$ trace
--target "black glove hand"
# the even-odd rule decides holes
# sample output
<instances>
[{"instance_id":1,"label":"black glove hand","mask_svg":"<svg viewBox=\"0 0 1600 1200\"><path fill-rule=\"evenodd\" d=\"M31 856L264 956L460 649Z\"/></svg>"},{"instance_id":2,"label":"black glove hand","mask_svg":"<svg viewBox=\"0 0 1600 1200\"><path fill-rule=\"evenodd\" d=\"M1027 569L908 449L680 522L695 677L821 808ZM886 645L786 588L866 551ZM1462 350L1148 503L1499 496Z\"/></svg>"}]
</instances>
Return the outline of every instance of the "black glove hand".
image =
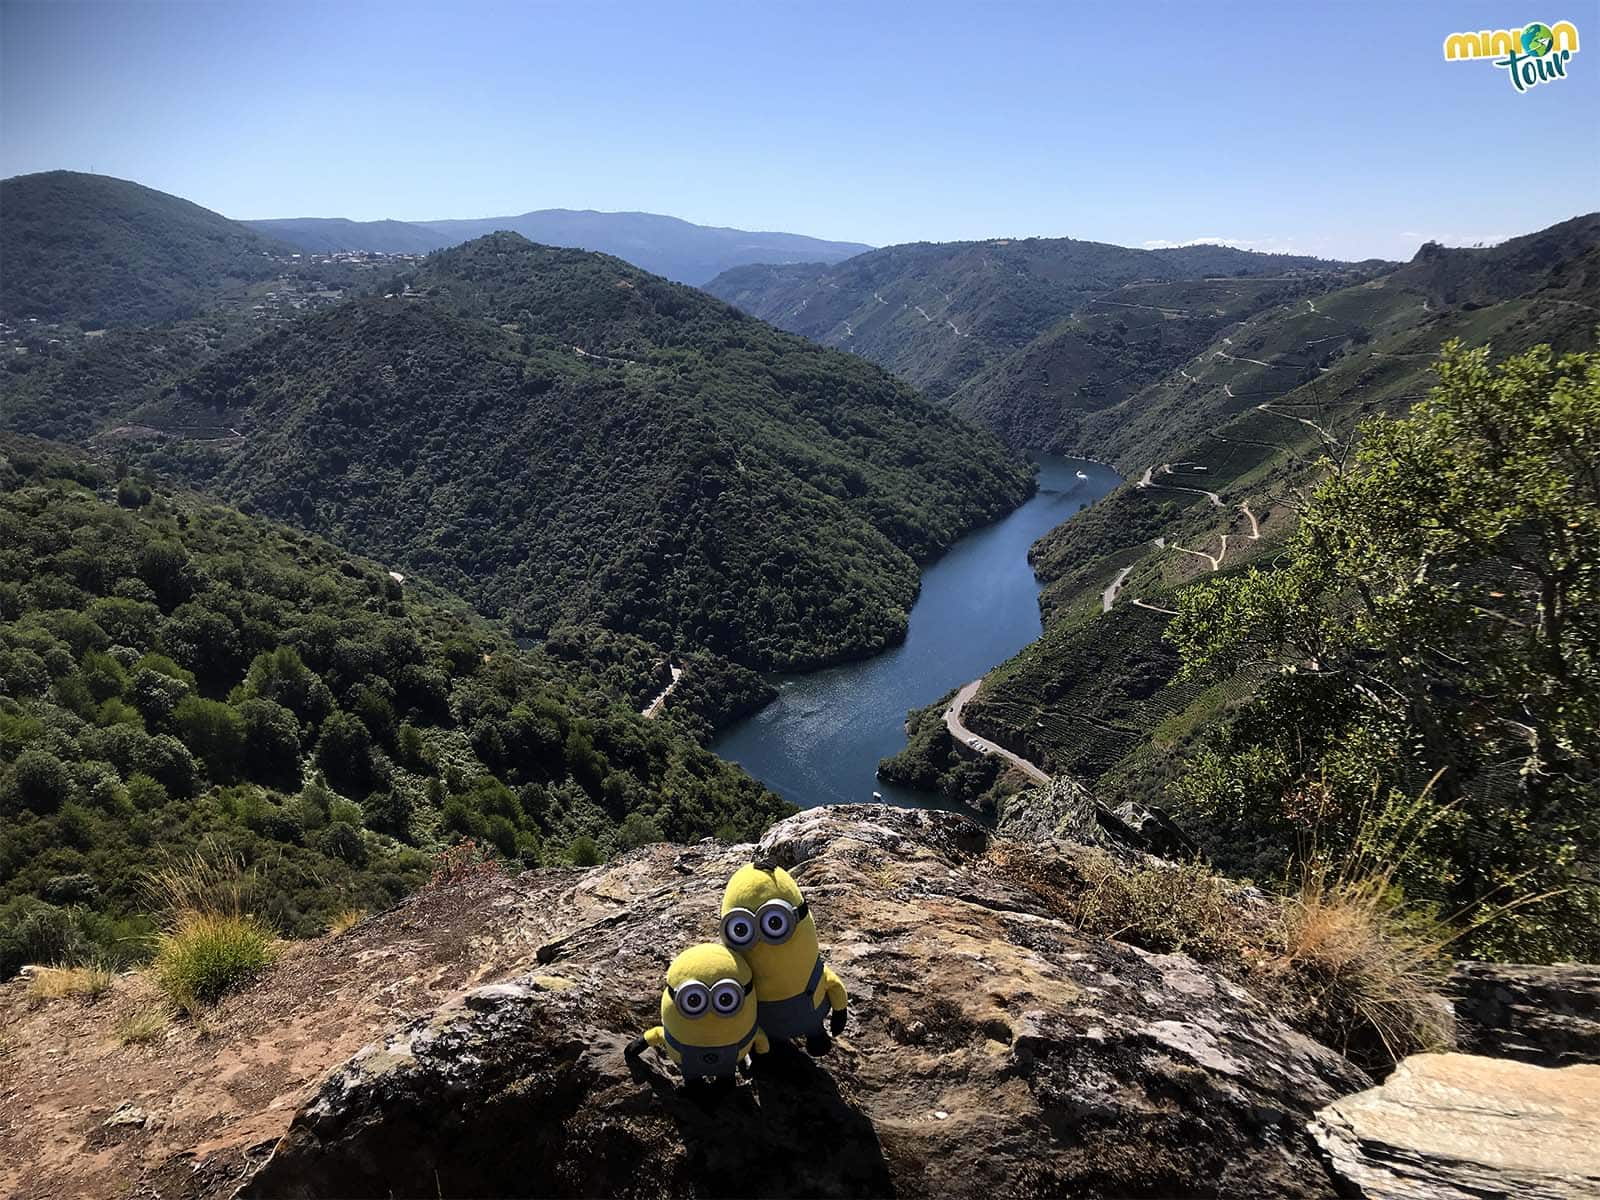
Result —
<instances>
[{"instance_id":1,"label":"black glove hand","mask_svg":"<svg viewBox=\"0 0 1600 1200\"><path fill-rule=\"evenodd\" d=\"M642 1055L647 1048L648 1044L645 1038L641 1037L637 1037L626 1046L625 1051L625 1056L629 1058L636 1058Z\"/></svg>"},{"instance_id":2,"label":"black glove hand","mask_svg":"<svg viewBox=\"0 0 1600 1200\"><path fill-rule=\"evenodd\" d=\"M830 1028L833 1035L838 1035L845 1029L848 1016L848 1008L841 1008L832 1011L830 1017Z\"/></svg>"}]
</instances>

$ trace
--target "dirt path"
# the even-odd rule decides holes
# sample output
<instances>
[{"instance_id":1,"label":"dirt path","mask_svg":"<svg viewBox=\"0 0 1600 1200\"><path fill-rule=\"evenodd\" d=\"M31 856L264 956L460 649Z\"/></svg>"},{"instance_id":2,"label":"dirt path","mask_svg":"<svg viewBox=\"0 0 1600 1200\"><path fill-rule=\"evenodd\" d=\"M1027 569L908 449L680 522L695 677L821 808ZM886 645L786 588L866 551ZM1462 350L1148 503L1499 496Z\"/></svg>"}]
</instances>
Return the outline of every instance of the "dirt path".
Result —
<instances>
[{"instance_id":1,"label":"dirt path","mask_svg":"<svg viewBox=\"0 0 1600 1200\"><path fill-rule=\"evenodd\" d=\"M1179 552L1199 557L1207 561L1213 572L1219 570L1221 562L1226 552L1227 534L1222 534L1221 539L1221 549L1218 555L1214 556L1205 552L1189 549L1173 543L1170 548Z\"/></svg>"},{"instance_id":2,"label":"dirt path","mask_svg":"<svg viewBox=\"0 0 1600 1200\"><path fill-rule=\"evenodd\" d=\"M659 716L666 702L678 684L683 674L683 669L676 665L670 665L671 679L670 683L641 711L641 715L647 719L653 719Z\"/></svg>"},{"instance_id":3,"label":"dirt path","mask_svg":"<svg viewBox=\"0 0 1600 1200\"><path fill-rule=\"evenodd\" d=\"M1259 411L1278 416L1282 418L1296 421L1314 430L1328 445L1337 445L1336 441L1328 431L1314 422L1302 417L1275 409L1270 402L1264 402L1256 406Z\"/></svg>"},{"instance_id":4,"label":"dirt path","mask_svg":"<svg viewBox=\"0 0 1600 1200\"><path fill-rule=\"evenodd\" d=\"M1040 768L1005 748L974 733L961 722L961 714L967 702L975 696L983 682L981 678L962 687L944 714L947 730L960 746L976 750L980 753L997 755L1019 769L1031 780L1038 783L1050 783L1050 776Z\"/></svg>"},{"instance_id":5,"label":"dirt path","mask_svg":"<svg viewBox=\"0 0 1600 1200\"><path fill-rule=\"evenodd\" d=\"M1251 533L1248 535L1251 540L1260 540L1259 521L1249 507L1247 501L1240 504L1240 509L1251 523Z\"/></svg>"},{"instance_id":6,"label":"dirt path","mask_svg":"<svg viewBox=\"0 0 1600 1200\"><path fill-rule=\"evenodd\" d=\"M616 365L638 365L636 361L590 352L581 347L575 345L571 347L579 357Z\"/></svg>"},{"instance_id":7,"label":"dirt path","mask_svg":"<svg viewBox=\"0 0 1600 1200\"><path fill-rule=\"evenodd\" d=\"M1135 598L1131 603L1136 606L1146 610L1167 615L1175 616L1180 615L1174 610L1164 608L1151 604L1140 598Z\"/></svg>"},{"instance_id":8,"label":"dirt path","mask_svg":"<svg viewBox=\"0 0 1600 1200\"><path fill-rule=\"evenodd\" d=\"M1206 496L1213 506L1219 508L1225 507L1220 497L1217 493L1203 489L1153 482L1152 477L1156 467L1149 467L1135 486L1142 489L1157 488L1186 492ZM1160 464L1160 468L1164 474L1173 474L1172 464Z\"/></svg>"}]
</instances>

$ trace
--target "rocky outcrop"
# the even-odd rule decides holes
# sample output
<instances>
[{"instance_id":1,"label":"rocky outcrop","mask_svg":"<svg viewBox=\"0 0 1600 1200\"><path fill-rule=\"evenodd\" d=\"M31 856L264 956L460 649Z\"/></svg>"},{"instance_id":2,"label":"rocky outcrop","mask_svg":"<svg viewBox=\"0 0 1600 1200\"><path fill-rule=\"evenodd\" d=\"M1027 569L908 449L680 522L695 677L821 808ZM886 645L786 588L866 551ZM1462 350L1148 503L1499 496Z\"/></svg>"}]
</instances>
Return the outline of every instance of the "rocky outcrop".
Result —
<instances>
[{"instance_id":1,"label":"rocky outcrop","mask_svg":"<svg viewBox=\"0 0 1600 1200\"><path fill-rule=\"evenodd\" d=\"M1454 1004L1461 1048L1475 1053L1553 1066L1600 1062L1600 966L1566 964L1547 966L1464 962L1457 964L1446 989Z\"/></svg>"},{"instance_id":2,"label":"rocky outcrop","mask_svg":"<svg viewBox=\"0 0 1600 1200\"><path fill-rule=\"evenodd\" d=\"M1460 1054L1427 1054L1406 1059L1382 1086L1337 1101L1317 1114L1310 1130L1349 1192L1373 1200L1469 1200L1513 1196L1521 1200L1575 1200L1600 1195L1600 1066L1543 1068L1513 1061Z\"/></svg>"},{"instance_id":3,"label":"rocky outcrop","mask_svg":"<svg viewBox=\"0 0 1600 1200\"><path fill-rule=\"evenodd\" d=\"M772 828L760 848L794 871L818 915L826 956L851 989L850 1025L825 1059L778 1053L714 1103L680 1091L675 1070L651 1053L631 1063L622 1050L653 1017L664 967L682 945L714 936L720 888L751 847L649 847L589 873L529 877L534 910L559 916L523 974L480 989L369 1047L329 1077L243 1192L250 1196L522 1195L737 1196L1334 1195L1305 1125L1314 1112L1371 1082L1341 1057L1282 1024L1252 993L1180 956L1157 955L1073 930L1047 884L1049 853L1000 841L952 814L857 806L806 811Z\"/></svg>"},{"instance_id":4,"label":"rocky outcrop","mask_svg":"<svg viewBox=\"0 0 1600 1200\"><path fill-rule=\"evenodd\" d=\"M1092 845L1124 853L1179 857L1193 856L1198 851L1195 844L1162 809L1129 801L1113 809L1101 803L1078 781L1060 774L1041 786L1000 799L995 828L1000 835L1037 844L1052 842L1063 845Z\"/></svg>"}]
</instances>

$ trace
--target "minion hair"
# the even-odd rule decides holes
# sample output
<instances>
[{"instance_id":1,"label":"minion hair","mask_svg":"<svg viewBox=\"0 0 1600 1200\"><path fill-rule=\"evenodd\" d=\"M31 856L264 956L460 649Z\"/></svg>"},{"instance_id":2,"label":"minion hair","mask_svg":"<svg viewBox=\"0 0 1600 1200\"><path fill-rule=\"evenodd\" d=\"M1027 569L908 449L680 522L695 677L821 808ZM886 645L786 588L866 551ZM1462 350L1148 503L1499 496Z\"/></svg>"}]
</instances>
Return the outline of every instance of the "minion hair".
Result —
<instances>
[{"instance_id":1,"label":"minion hair","mask_svg":"<svg viewBox=\"0 0 1600 1200\"><path fill-rule=\"evenodd\" d=\"M757 870L770 873L780 866L776 858L769 854L758 854L752 857L751 864Z\"/></svg>"}]
</instances>

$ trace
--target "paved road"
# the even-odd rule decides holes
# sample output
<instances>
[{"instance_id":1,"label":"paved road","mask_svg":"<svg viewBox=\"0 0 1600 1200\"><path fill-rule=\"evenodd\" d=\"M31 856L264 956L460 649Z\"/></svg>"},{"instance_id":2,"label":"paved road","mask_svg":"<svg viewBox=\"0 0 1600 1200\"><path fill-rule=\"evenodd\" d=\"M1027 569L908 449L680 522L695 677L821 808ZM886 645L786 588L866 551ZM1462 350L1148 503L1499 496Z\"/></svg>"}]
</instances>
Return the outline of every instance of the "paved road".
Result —
<instances>
[{"instance_id":1,"label":"paved road","mask_svg":"<svg viewBox=\"0 0 1600 1200\"><path fill-rule=\"evenodd\" d=\"M683 674L683 669L676 665L670 665L671 681L663 691L657 696L641 711L641 715L647 719L655 719L663 709L665 703L677 685Z\"/></svg>"},{"instance_id":2,"label":"paved road","mask_svg":"<svg viewBox=\"0 0 1600 1200\"><path fill-rule=\"evenodd\" d=\"M1121 569L1113 580L1104 590L1102 594L1102 612L1111 612L1118 592L1127 576L1135 568L1131 565Z\"/></svg>"},{"instance_id":3,"label":"paved road","mask_svg":"<svg viewBox=\"0 0 1600 1200\"><path fill-rule=\"evenodd\" d=\"M999 756L1018 768L1034 782L1048 784L1051 777L1040 768L998 744L978 736L961 723L961 714L965 704L975 696L983 682L981 678L962 687L944 714L947 730L961 747L972 749L971 743L975 741L980 752Z\"/></svg>"}]
</instances>

